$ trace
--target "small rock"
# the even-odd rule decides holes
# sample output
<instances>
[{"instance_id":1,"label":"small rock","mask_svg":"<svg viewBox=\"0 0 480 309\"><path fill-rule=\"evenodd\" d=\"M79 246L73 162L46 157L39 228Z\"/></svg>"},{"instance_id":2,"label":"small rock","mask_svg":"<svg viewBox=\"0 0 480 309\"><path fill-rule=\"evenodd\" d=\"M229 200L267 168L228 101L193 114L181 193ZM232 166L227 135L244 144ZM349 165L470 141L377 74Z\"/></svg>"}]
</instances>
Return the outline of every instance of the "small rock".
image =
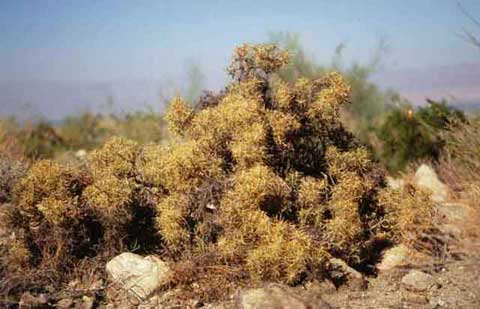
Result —
<instances>
[{"instance_id":1,"label":"small rock","mask_svg":"<svg viewBox=\"0 0 480 309\"><path fill-rule=\"evenodd\" d=\"M447 305L448 304L444 301L440 299L434 299L436 300L431 300L430 303L429 303L432 308L445 308Z\"/></svg>"},{"instance_id":2,"label":"small rock","mask_svg":"<svg viewBox=\"0 0 480 309\"><path fill-rule=\"evenodd\" d=\"M319 298L308 300L301 297L292 292L290 288L286 286L278 284L270 284L263 288L245 290L240 292L236 300L237 308L246 309L261 309L265 308L278 309L285 309L289 308L302 309L312 308L325 309L331 308L328 304Z\"/></svg>"},{"instance_id":3,"label":"small rock","mask_svg":"<svg viewBox=\"0 0 480 309\"><path fill-rule=\"evenodd\" d=\"M381 271L386 271L406 264L410 253L410 249L404 245L398 245L385 251L382 258L381 262L377 265L377 269Z\"/></svg>"},{"instance_id":4,"label":"small rock","mask_svg":"<svg viewBox=\"0 0 480 309\"><path fill-rule=\"evenodd\" d=\"M367 282L362 274L348 265L347 263L340 259L336 258L329 259L329 263L332 269L331 274L333 278L341 283L345 282L346 286L351 289L356 290L365 290L367 287Z\"/></svg>"},{"instance_id":5,"label":"small rock","mask_svg":"<svg viewBox=\"0 0 480 309\"><path fill-rule=\"evenodd\" d=\"M319 295L326 294L324 293L332 294L338 291L332 281L328 280L316 281L315 279L315 281L307 283L305 287L308 292L311 292L316 293Z\"/></svg>"},{"instance_id":6,"label":"small rock","mask_svg":"<svg viewBox=\"0 0 480 309\"><path fill-rule=\"evenodd\" d=\"M114 284L119 290L128 292L126 293L141 301L147 299L150 294L165 284L170 274L170 268L164 261L154 256L143 257L139 255L127 252L117 256L107 263L106 268L107 273Z\"/></svg>"},{"instance_id":7,"label":"small rock","mask_svg":"<svg viewBox=\"0 0 480 309\"><path fill-rule=\"evenodd\" d=\"M93 290L97 290L102 288L104 284L103 279L99 278L101 279L96 280L91 284L90 289Z\"/></svg>"},{"instance_id":8,"label":"small rock","mask_svg":"<svg viewBox=\"0 0 480 309\"><path fill-rule=\"evenodd\" d=\"M58 307L56 308L61 308L63 309L70 308L72 307L74 303L73 299L69 298L65 298L57 302L56 306Z\"/></svg>"},{"instance_id":9,"label":"small rock","mask_svg":"<svg viewBox=\"0 0 480 309\"><path fill-rule=\"evenodd\" d=\"M463 221L467 219L469 217L470 213L468 206L464 205L460 203L442 203L444 204L437 205L436 208L438 215L443 219L448 222Z\"/></svg>"},{"instance_id":10,"label":"small rock","mask_svg":"<svg viewBox=\"0 0 480 309\"><path fill-rule=\"evenodd\" d=\"M80 307L82 309L92 309L94 305L94 298L88 296L84 296L83 295L82 300Z\"/></svg>"},{"instance_id":11,"label":"small rock","mask_svg":"<svg viewBox=\"0 0 480 309\"><path fill-rule=\"evenodd\" d=\"M74 280L73 280L69 282L68 283L68 287L72 289L76 289L81 284L80 280L76 279Z\"/></svg>"},{"instance_id":12,"label":"small rock","mask_svg":"<svg viewBox=\"0 0 480 309\"><path fill-rule=\"evenodd\" d=\"M48 303L48 298L45 294L41 294L37 296L35 296L28 292L27 292L22 295L19 303L19 307L22 308L43 308L47 307Z\"/></svg>"},{"instance_id":13,"label":"small rock","mask_svg":"<svg viewBox=\"0 0 480 309\"><path fill-rule=\"evenodd\" d=\"M443 224L439 226L439 230L445 235L449 235L450 236L454 238L452 239L458 239L464 234L464 230L462 228L455 224Z\"/></svg>"},{"instance_id":14,"label":"small rock","mask_svg":"<svg viewBox=\"0 0 480 309\"><path fill-rule=\"evenodd\" d=\"M395 190L399 190L405 186L405 181L402 179L398 179L388 176L386 178L387 186Z\"/></svg>"},{"instance_id":15,"label":"small rock","mask_svg":"<svg viewBox=\"0 0 480 309\"><path fill-rule=\"evenodd\" d=\"M409 293L404 296L406 301L409 303L420 304L424 305L429 303L429 299L426 296L417 294L415 293Z\"/></svg>"},{"instance_id":16,"label":"small rock","mask_svg":"<svg viewBox=\"0 0 480 309\"><path fill-rule=\"evenodd\" d=\"M82 149L78 150L75 154L75 156L79 159L85 159L87 155L87 154L86 150Z\"/></svg>"},{"instance_id":17,"label":"small rock","mask_svg":"<svg viewBox=\"0 0 480 309\"><path fill-rule=\"evenodd\" d=\"M448 187L438 179L438 177L434 170L426 164L422 164L417 170L414 177L415 184L420 187L428 190L432 192L431 199L433 201L439 203L446 201L448 196Z\"/></svg>"},{"instance_id":18,"label":"small rock","mask_svg":"<svg viewBox=\"0 0 480 309\"><path fill-rule=\"evenodd\" d=\"M401 280L402 284L407 290L415 292L422 292L428 290L435 285L435 280L431 275L418 270L412 270L406 275Z\"/></svg>"}]
</instances>

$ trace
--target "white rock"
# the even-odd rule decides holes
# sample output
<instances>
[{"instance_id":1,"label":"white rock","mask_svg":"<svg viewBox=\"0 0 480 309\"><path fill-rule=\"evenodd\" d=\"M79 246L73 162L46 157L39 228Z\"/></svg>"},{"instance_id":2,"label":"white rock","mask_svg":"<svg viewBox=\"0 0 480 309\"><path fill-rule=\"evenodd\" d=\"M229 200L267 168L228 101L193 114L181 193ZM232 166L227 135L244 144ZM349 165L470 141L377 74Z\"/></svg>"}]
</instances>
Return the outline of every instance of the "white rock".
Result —
<instances>
[{"instance_id":1,"label":"white rock","mask_svg":"<svg viewBox=\"0 0 480 309\"><path fill-rule=\"evenodd\" d=\"M395 190L399 190L403 188L405 184L405 181L402 179L398 179L388 176L386 178L387 186Z\"/></svg>"},{"instance_id":2,"label":"white rock","mask_svg":"<svg viewBox=\"0 0 480 309\"><path fill-rule=\"evenodd\" d=\"M367 282L362 274L348 265L345 261L337 258L333 258L329 260L330 267L332 268L331 275L334 279L342 281L346 279L346 285L349 289L356 290L364 290L367 286Z\"/></svg>"},{"instance_id":3,"label":"white rock","mask_svg":"<svg viewBox=\"0 0 480 309\"><path fill-rule=\"evenodd\" d=\"M412 270L406 275L401 280L402 284L407 290L415 292L422 292L428 290L435 285L435 280L431 275L418 270Z\"/></svg>"},{"instance_id":4,"label":"white rock","mask_svg":"<svg viewBox=\"0 0 480 309\"><path fill-rule=\"evenodd\" d=\"M94 306L94 298L87 296L83 296L82 299L82 300L80 307L79 305L80 309L92 309Z\"/></svg>"},{"instance_id":5,"label":"white rock","mask_svg":"<svg viewBox=\"0 0 480 309\"><path fill-rule=\"evenodd\" d=\"M410 254L410 250L404 245L399 245L386 250L383 254L381 262L377 265L377 269L381 271L385 271L393 269L393 268L401 266L407 263L408 258Z\"/></svg>"},{"instance_id":6,"label":"white rock","mask_svg":"<svg viewBox=\"0 0 480 309\"><path fill-rule=\"evenodd\" d=\"M470 215L470 210L468 206L460 203L442 203L444 204L437 205L436 208L437 212L441 217L443 219L447 222L464 221L468 219Z\"/></svg>"},{"instance_id":7,"label":"white rock","mask_svg":"<svg viewBox=\"0 0 480 309\"><path fill-rule=\"evenodd\" d=\"M41 294L37 296L32 295L30 292L26 292L22 294L22 295L19 302L19 307L20 309L27 308L38 308L47 307L48 303L48 298L45 294Z\"/></svg>"},{"instance_id":8,"label":"white rock","mask_svg":"<svg viewBox=\"0 0 480 309\"><path fill-rule=\"evenodd\" d=\"M304 299L292 292L289 287L278 284L270 284L263 288L245 290L240 292L237 298L237 307L244 309L261 309L265 308L274 309L280 309L293 308L297 309L318 308L331 308L329 305L319 298L308 300Z\"/></svg>"},{"instance_id":9,"label":"white rock","mask_svg":"<svg viewBox=\"0 0 480 309\"><path fill-rule=\"evenodd\" d=\"M448 194L448 187L438 179L437 175L433 169L426 164L422 164L417 170L414 177L415 184L421 188L427 189L431 191L432 193L431 197L432 201L440 203L446 201Z\"/></svg>"},{"instance_id":10,"label":"white rock","mask_svg":"<svg viewBox=\"0 0 480 309\"><path fill-rule=\"evenodd\" d=\"M117 256L107 263L106 268L107 273L111 281L113 281L114 285L124 291L142 301L146 299L158 288L165 284L170 274L170 269L167 263L156 257L152 256L143 257L139 255L127 252Z\"/></svg>"},{"instance_id":11,"label":"white rock","mask_svg":"<svg viewBox=\"0 0 480 309\"><path fill-rule=\"evenodd\" d=\"M85 158L87 154L86 150L82 149L78 150L75 154L75 156L79 159L83 159Z\"/></svg>"}]
</instances>

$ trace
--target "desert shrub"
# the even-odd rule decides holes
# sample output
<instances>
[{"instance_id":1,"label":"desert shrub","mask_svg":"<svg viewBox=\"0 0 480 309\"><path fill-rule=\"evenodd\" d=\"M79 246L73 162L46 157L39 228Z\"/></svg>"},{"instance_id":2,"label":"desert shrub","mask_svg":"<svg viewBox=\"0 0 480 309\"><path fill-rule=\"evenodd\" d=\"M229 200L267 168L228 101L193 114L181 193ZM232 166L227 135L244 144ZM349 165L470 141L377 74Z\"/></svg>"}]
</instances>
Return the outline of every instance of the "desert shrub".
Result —
<instances>
[{"instance_id":1,"label":"desert shrub","mask_svg":"<svg viewBox=\"0 0 480 309\"><path fill-rule=\"evenodd\" d=\"M102 144L105 140L107 136L112 135L109 129L102 126L103 116L97 115L88 112L84 112L78 116L69 116L64 119L61 124L58 125L57 129L60 135L65 142L67 150L76 150L81 149L90 150Z\"/></svg>"},{"instance_id":2,"label":"desert shrub","mask_svg":"<svg viewBox=\"0 0 480 309\"><path fill-rule=\"evenodd\" d=\"M370 145L376 128L380 125L388 106L393 106L406 100L393 90L381 90L371 79L376 70L387 48L385 40L381 39L376 49L372 51L372 56L369 62L361 63L355 62L348 65L344 64L342 52L347 46L342 43L338 45L330 63L320 63L307 53L298 35L286 32L272 33L269 40L285 48L291 56L289 64L281 68L277 74L282 80L293 83L302 77L311 80L318 79L327 72L332 70L340 72L350 86L350 98L351 104L345 105L341 107L343 122L347 127L362 143Z\"/></svg>"},{"instance_id":3,"label":"desert shrub","mask_svg":"<svg viewBox=\"0 0 480 309\"><path fill-rule=\"evenodd\" d=\"M405 193L390 192L385 186L383 171L368 153L343 126L339 118L341 107L348 104L350 88L341 75L334 72L313 80L299 79L291 85L272 76L288 61L288 54L271 45L242 45L235 50L229 71L234 81L207 103L193 108L179 97L173 99L165 118L176 137L171 143L143 145L120 137L111 139L88 156L86 166L69 167L50 161L37 161L15 188L14 205L8 215L12 227L24 232L6 249L11 265L27 264L26 269L54 271L59 277L92 256L106 257L125 249L160 253L172 262L174 272L170 284L203 299L223 297L236 285L273 281L297 284L310 279L321 279L328 275L328 259L337 256L358 269L387 243L407 241L412 244L425 227L419 224L409 232L411 224L428 221L430 204L416 205L425 202L424 196L413 189ZM191 291L193 281L201 284L201 288ZM33 282L45 282L34 277Z\"/></svg>"},{"instance_id":4,"label":"desert shrub","mask_svg":"<svg viewBox=\"0 0 480 309\"><path fill-rule=\"evenodd\" d=\"M377 49L373 51L371 61L366 63L354 63L345 67L342 62L342 52L346 47L343 43L338 46L332 59L331 63L321 64L308 55L301 43L299 36L295 34L278 32L271 35L270 40L284 47L291 55L289 64L281 68L276 74L282 81L292 84L301 79L314 80L319 78L330 70L340 71L351 88L350 95L351 104L343 105L341 109L342 122L356 137L359 141L367 146L377 159L392 173L404 171L408 164L421 160L437 161L445 141L442 136L450 127L450 123L461 122L465 120L465 115L460 111L449 106L445 100L438 102L427 99L427 105L416 109L412 107L410 102L393 89L384 90L378 87L371 79L376 70L387 48L385 41L380 39Z\"/></svg>"},{"instance_id":5,"label":"desert shrub","mask_svg":"<svg viewBox=\"0 0 480 309\"><path fill-rule=\"evenodd\" d=\"M465 122L465 116L462 112L448 106L445 101L437 102L427 99L428 105L415 109L408 105L393 108L388 112L382 125L376 131L379 144L376 151L376 155L391 172L403 171L409 163L421 160L426 160L437 161L445 144L445 134L461 123Z\"/></svg>"},{"instance_id":6,"label":"desert shrub","mask_svg":"<svg viewBox=\"0 0 480 309\"><path fill-rule=\"evenodd\" d=\"M29 124L18 132L18 138L24 147L26 156L31 159L44 159L53 158L56 151L64 149L65 145L63 138L59 135L57 130L48 122L42 121L35 124Z\"/></svg>"},{"instance_id":7,"label":"desert shrub","mask_svg":"<svg viewBox=\"0 0 480 309\"><path fill-rule=\"evenodd\" d=\"M136 163L139 147L135 142L113 137L103 147L92 152L88 158L86 166L70 167L51 160L41 160L34 162L24 177L20 178L14 186L10 206L0 209L1 216L6 229L15 236L0 248L2 255L0 270L7 281L2 284L2 289L7 288L13 291L29 288L44 289L47 284L57 289L67 283L77 269L85 266L97 269L99 264L124 250L151 251L161 243L154 231L154 212L152 199L156 197L136 182Z\"/></svg>"},{"instance_id":8,"label":"desert shrub","mask_svg":"<svg viewBox=\"0 0 480 309\"><path fill-rule=\"evenodd\" d=\"M98 130L102 130L106 132L102 134L104 137L96 146L100 146L111 137L118 136L143 144L154 142L158 143L168 138L166 133L165 122L161 113L158 113L151 110L141 110L120 115L115 115L103 116L99 122L98 126Z\"/></svg>"},{"instance_id":9,"label":"desert shrub","mask_svg":"<svg viewBox=\"0 0 480 309\"><path fill-rule=\"evenodd\" d=\"M73 116L69 116L57 123L50 122L45 120L23 124L19 124L15 119L0 120L2 129L10 138L14 138L22 150L23 155L32 160L45 159L61 160L69 163L76 162L74 152L78 150L90 151L101 146L110 138L117 136L134 141L141 144L158 143L168 139L162 114L147 110L117 115L113 114L105 115L86 112Z\"/></svg>"},{"instance_id":10,"label":"desert shrub","mask_svg":"<svg viewBox=\"0 0 480 309\"><path fill-rule=\"evenodd\" d=\"M96 239L94 230L95 226L90 220L89 212L78 197L88 181L88 177L80 172L61 165L52 161L41 160L34 163L23 178L15 184L10 205L2 210L6 228L12 232L13 238L6 243L5 253L2 257L2 265L8 273L3 276L9 281L2 288L20 288L37 287L42 284L50 284L57 286L77 260L92 254L93 243Z\"/></svg>"},{"instance_id":11,"label":"desert shrub","mask_svg":"<svg viewBox=\"0 0 480 309\"><path fill-rule=\"evenodd\" d=\"M433 207L428 193L408 183L405 187L398 189L388 189L381 192L378 197L380 205L384 208L385 214L383 224L388 226L389 235L387 237L396 241L413 246L417 246L423 243L418 241L420 234L430 231L434 228L431 220Z\"/></svg>"},{"instance_id":12,"label":"desert shrub","mask_svg":"<svg viewBox=\"0 0 480 309\"><path fill-rule=\"evenodd\" d=\"M415 213L414 219L429 221L429 211L415 211L416 204L425 202L424 196L415 190L400 194L400 199L394 199L391 192L384 188L383 172L373 160L367 149L361 146L340 122L340 108L349 103L349 86L339 73L329 73L316 80L300 79L293 83L287 83L272 75L287 63L288 55L271 45L250 46L243 45L236 49L229 71L234 80L214 103L192 108L179 97L173 98L166 116L170 128L178 137L178 141L166 146L150 145L142 151L139 172L144 181L164 194L159 200L157 208L157 227L173 260L177 261L179 273L174 282L186 286L195 278L200 279L209 269L228 268L238 280L256 281L269 280L295 284L306 278L325 275L326 261L333 256L342 258L352 265L358 266L370 258L369 254L378 249L378 242L400 242L414 239L427 226L420 226L407 237L408 224L418 222L410 218L411 213ZM398 200L408 196L414 202L403 204ZM244 269L247 276L239 276L235 269ZM431 205L427 202L422 209L430 209Z\"/></svg>"},{"instance_id":13,"label":"desert shrub","mask_svg":"<svg viewBox=\"0 0 480 309\"><path fill-rule=\"evenodd\" d=\"M133 249L133 246L140 246L137 250L141 251L148 247L156 247L156 234L148 233L153 227L153 208L151 199L155 199L155 194L151 194L141 183L137 178L137 163L141 147L136 142L118 137L112 137L103 146L88 155L87 166L92 180L82 193L82 197L99 219L103 228L103 240L105 246L114 251L119 251L125 249Z\"/></svg>"},{"instance_id":14,"label":"desert shrub","mask_svg":"<svg viewBox=\"0 0 480 309\"><path fill-rule=\"evenodd\" d=\"M27 160L24 156L24 149L10 127L13 124L2 121L0 124L0 204L9 202L11 201L13 188L17 181L25 174L28 164Z\"/></svg>"},{"instance_id":15,"label":"desert shrub","mask_svg":"<svg viewBox=\"0 0 480 309\"><path fill-rule=\"evenodd\" d=\"M445 143L445 147L443 148L438 168L441 176L450 186L458 191L466 192L471 195L473 204L477 204L480 199L480 184L478 177L480 170L480 118L475 116L462 123L453 125L444 135Z\"/></svg>"}]
</instances>

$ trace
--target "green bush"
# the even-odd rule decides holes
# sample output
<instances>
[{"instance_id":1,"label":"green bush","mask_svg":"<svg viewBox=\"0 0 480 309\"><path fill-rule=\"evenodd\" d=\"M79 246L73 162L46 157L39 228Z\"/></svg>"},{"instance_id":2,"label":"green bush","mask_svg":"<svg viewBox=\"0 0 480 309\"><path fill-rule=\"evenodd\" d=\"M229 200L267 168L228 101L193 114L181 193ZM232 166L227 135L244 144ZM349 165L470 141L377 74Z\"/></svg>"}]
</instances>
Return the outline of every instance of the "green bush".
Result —
<instances>
[{"instance_id":1,"label":"green bush","mask_svg":"<svg viewBox=\"0 0 480 309\"><path fill-rule=\"evenodd\" d=\"M414 109L408 105L393 108L388 113L383 123L377 130L376 134L380 142L377 146L376 154L380 160L390 171L394 172L404 170L409 163L421 160L428 160L437 161L445 144L444 134L460 123L465 122L466 119L463 113L448 106L445 101L437 102L427 99L428 105Z\"/></svg>"}]
</instances>

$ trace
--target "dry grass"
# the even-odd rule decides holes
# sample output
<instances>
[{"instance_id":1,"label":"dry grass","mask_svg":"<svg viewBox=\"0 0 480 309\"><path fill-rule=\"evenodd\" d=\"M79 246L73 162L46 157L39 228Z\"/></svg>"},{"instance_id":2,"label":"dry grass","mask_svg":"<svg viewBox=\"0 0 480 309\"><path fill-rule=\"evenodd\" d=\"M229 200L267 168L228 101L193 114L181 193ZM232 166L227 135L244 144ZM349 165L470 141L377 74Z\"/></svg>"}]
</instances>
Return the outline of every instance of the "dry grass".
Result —
<instances>
[{"instance_id":1,"label":"dry grass","mask_svg":"<svg viewBox=\"0 0 480 309\"><path fill-rule=\"evenodd\" d=\"M467 122L457 124L445 135L446 145L442 154L438 168L441 178L453 189L459 193L467 194L473 205L479 205L480 201L480 181L478 175L480 175L480 119L478 116L469 119Z\"/></svg>"}]
</instances>

